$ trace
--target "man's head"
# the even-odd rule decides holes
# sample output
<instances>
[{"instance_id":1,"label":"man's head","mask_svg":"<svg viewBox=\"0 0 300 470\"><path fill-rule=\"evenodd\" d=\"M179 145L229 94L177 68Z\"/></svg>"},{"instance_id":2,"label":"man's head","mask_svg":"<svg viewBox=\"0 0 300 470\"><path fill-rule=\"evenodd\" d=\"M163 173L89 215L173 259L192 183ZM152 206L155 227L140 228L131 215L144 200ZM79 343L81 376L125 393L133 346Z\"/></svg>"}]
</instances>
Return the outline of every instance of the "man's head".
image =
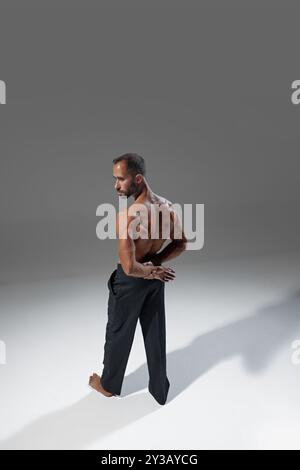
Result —
<instances>
[{"instance_id":1,"label":"man's head","mask_svg":"<svg viewBox=\"0 0 300 470\"><path fill-rule=\"evenodd\" d=\"M127 198L137 193L144 183L144 178L146 171L144 158L139 155L135 153L127 153L118 157L113 160L113 175L115 179L115 188L119 196L126 196Z\"/></svg>"}]
</instances>

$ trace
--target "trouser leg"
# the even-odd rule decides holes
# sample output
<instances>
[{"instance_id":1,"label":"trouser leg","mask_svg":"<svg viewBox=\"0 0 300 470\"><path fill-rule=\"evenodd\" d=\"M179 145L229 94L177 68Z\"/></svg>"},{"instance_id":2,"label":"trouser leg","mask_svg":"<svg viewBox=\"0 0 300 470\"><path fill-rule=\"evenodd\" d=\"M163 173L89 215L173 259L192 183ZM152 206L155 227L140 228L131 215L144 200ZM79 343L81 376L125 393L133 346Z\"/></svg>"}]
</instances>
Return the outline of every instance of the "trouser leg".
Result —
<instances>
[{"instance_id":1,"label":"trouser leg","mask_svg":"<svg viewBox=\"0 0 300 470\"><path fill-rule=\"evenodd\" d=\"M127 319L120 325L116 318L118 308L110 296L108 314L109 318L107 323L106 330L103 362L104 366L101 378L101 382L105 390L106 390L116 395L120 395L127 364L133 341L138 317L133 314L136 312L131 312Z\"/></svg>"},{"instance_id":2,"label":"trouser leg","mask_svg":"<svg viewBox=\"0 0 300 470\"><path fill-rule=\"evenodd\" d=\"M165 311L165 303L164 296L165 286L164 282L158 280L153 283L148 293L143 304L142 310L139 317L143 335L146 353L149 375L149 380L148 389L159 404L163 405L166 401L170 385L166 371L166 334Z\"/></svg>"},{"instance_id":3,"label":"trouser leg","mask_svg":"<svg viewBox=\"0 0 300 470\"><path fill-rule=\"evenodd\" d=\"M132 346L139 313L139 296L135 294L134 284L130 290L128 285L123 285L121 280L119 280L119 285L116 292L114 290L114 284L112 279L113 273L108 283L109 288L108 311L108 319L106 327L103 364L104 366L101 378L101 382L105 390L109 391L115 395L120 395L123 381L129 356Z\"/></svg>"}]
</instances>

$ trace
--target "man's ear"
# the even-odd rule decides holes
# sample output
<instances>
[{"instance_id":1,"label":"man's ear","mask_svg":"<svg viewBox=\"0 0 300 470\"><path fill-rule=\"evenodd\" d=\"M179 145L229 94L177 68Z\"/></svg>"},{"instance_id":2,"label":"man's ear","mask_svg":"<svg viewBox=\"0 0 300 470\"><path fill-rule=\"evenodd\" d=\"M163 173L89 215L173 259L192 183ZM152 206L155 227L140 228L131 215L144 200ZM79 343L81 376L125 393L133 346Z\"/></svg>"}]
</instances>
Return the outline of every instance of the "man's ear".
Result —
<instances>
[{"instance_id":1,"label":"man's ear","mask_svg":"<svg viewBox=\"0 0 300 470\"><path fill-rule=\"evenodd\" d=\"M137 174L136 176L135 174L136 183L140 184L143 180L143 175L139 174Z\"/></svg>"}]
</instances>

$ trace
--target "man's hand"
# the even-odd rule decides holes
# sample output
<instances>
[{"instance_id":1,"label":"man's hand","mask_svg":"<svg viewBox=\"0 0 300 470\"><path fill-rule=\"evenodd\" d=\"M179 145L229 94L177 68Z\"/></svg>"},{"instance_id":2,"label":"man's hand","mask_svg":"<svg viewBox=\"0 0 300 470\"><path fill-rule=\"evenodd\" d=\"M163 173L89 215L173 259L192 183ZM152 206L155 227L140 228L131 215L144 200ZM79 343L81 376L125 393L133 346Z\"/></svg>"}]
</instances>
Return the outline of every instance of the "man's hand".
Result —
<instances>
[{"instance_id":1,"label":"man's hand","mask_svg":"<svg viewBox=\"0 0 300 470\"><path fill-rule=\"evenodd\" d=\"M144 279L158 279L162 281L163 282L168 282L175 279L175 271L171 268L170 268L160 265L161 266L156 266L156 267L149 275L144 277ZM154 265L151 260L142 264L146 265Z\"/></svg>"}]
</instances>

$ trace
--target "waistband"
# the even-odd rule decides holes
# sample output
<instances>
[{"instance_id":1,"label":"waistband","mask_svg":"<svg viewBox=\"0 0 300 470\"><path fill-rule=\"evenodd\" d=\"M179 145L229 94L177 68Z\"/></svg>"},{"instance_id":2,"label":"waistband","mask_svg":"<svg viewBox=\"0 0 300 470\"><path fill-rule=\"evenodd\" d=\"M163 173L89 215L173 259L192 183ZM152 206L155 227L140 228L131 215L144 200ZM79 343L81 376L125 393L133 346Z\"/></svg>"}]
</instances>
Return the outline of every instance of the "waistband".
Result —
<instances>
[{"instance_id":1,"label":"waistband","mask_svg":"<svg viewBox=\"0 0 300 470\"><path fill-rule=\"evenodd\" d=\"M120 275L120 273L124 275L125 276L127 276L122 267L121 263L117 263L117 267L116 270Z\"/></svg>"}]
</instances>

